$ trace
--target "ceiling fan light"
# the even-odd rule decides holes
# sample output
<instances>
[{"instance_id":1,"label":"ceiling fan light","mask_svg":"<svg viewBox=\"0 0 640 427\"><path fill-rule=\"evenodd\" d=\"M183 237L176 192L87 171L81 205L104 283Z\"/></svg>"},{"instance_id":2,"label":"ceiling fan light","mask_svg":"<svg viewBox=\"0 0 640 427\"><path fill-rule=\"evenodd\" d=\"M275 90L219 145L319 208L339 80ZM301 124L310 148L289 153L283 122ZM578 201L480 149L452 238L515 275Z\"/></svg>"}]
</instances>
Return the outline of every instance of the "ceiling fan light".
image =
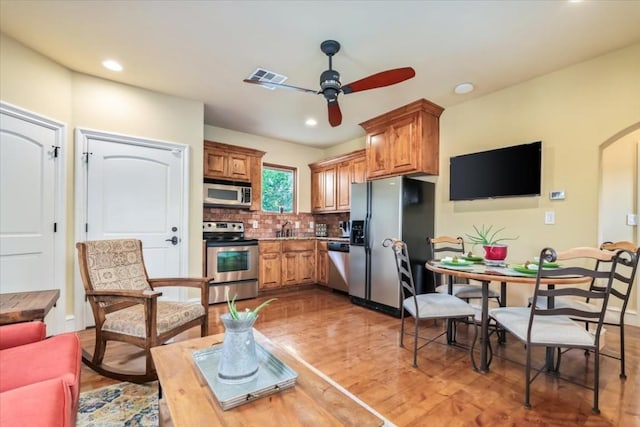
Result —
<instances>
[{"instance_id":1,"label":"ceiling fan light","mask_svg":"<svg viewBox=\"0 0 640 427\"><path fill-rule=\"evenodd\" d=\"M454 89L455 94L464 94L472 92L475 89L473 84L469 82L464 82L466 83L461 83L457 85Z\"/></svg>"}]
</instances>

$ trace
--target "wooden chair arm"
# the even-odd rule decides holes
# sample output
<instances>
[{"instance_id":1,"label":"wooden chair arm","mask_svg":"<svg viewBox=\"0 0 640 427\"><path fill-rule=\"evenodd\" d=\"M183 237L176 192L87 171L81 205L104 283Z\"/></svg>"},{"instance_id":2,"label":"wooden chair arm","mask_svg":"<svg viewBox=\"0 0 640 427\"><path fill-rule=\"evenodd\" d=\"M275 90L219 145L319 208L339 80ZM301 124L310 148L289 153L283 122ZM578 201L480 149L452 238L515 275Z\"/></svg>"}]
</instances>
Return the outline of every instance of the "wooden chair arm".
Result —
<instances>
[{"instance_id":1,"label":"wooden chair arm","mask_svg":"<svg viewBox=\"0 0 640 427\"><path fill-rule=\"evenodd\" d=\"M162 295L162 291L148 290L86 290L85 292L88 297L94 297L99 300L107 298L130 298L140 300L142 303L144 300L157 298Z\"/></svg>"},{"instance_id":2,"label":"wooden chair arm","mask_svg":"<svg viewBox=\"0 0 640 427\"><path fill-rule=\"evenodd\" d=\"M186 278L164 278L148 279L149 283L153 288L167 286L177 286L186 287L203 288L204 286L208 286L209 282L214 279L207 277L195 278Z\"/></svg>"}]
</instances>

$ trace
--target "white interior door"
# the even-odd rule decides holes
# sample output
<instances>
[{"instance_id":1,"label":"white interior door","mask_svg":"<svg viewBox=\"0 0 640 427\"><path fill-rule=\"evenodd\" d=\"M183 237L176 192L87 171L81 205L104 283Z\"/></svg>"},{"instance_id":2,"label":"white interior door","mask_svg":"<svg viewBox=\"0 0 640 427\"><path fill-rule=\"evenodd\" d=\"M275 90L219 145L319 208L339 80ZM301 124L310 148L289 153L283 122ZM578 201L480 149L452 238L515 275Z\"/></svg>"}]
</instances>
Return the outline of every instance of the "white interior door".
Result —
<instances>
[{"instance_id":1,"label":"white interior door","mask_svg":"<svg viewBox=\"0 0 640 427\"><path fill-rule=\"evenodd\" d=\"M0 291L4 293L50 289L60 289L60 298L45 320L48 334L64 332L65 297L64 264L56 250L61 239L64 248L63 218L56 218L61 195L61 183L59 177L62 147L64 140L64 125L34 115L3 104L0 108Z\"/></svg>"},{"instance_id":2,"label":"white interior door","mask_svg":"<svg viewBox=\"0 0 640 427\"><path fill-rule=\"evenodd\" d=\"M185 146L171 146L166 143L149 141L113 135L93 134L87 131L80 131L84 140L84 165L86 176L86 211L85 240L136 238L142 241L146 268L150 277L179 277L186 273L186 209L185 185L187 168L185 162ZM162 288L162 299L186 299L186 292L173 288ZM91 315L85 315L85 325L93 320Z\"/></svg>"}]
</instances>

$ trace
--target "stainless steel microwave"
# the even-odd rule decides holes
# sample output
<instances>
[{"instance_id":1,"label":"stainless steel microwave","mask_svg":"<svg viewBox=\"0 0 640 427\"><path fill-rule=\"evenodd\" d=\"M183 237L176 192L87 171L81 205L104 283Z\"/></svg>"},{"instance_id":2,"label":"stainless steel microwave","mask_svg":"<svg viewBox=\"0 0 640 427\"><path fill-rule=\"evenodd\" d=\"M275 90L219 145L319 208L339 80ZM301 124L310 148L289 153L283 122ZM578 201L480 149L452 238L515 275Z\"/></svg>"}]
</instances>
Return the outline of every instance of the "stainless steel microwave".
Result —
<instances>
[{"instance_id":1,"label":"stainless steel microwave","mask_svg":"<svg viewBox=\"0 0 640 427\"><path fill-rule=\"evenodd\" d=\"M251 200L252 196L250 183L238 182L231 182L216 180L208 180L204 182L204 188L203 199L204 205L211 206L226 207L249 208L251 205Z\"/></svg>"}]
</instances>

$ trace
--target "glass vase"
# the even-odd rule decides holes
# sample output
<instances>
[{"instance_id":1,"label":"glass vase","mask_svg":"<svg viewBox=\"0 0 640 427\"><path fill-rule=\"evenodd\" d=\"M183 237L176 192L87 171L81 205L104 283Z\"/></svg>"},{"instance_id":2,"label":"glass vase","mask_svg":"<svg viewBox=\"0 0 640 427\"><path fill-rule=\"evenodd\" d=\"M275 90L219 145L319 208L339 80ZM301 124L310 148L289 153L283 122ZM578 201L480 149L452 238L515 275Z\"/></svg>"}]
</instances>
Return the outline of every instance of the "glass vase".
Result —
<instances>
[{"instance_id":1,"label":"glass vase","mask_svg":"<svg viewBox=\"0 0 640 427\"><path fill-rule=\"evenodd\" d=\"M225 327L225 332L222 349L218 367L218 380L223 383L232 384L239 384L251 381L257 377L259 368L253 331L253 325L258 317L253 315L248 317L249 312L241 312L238 319L233 319L229 313L221 314L221 319Z\"/></svg>"}]
</instances>

